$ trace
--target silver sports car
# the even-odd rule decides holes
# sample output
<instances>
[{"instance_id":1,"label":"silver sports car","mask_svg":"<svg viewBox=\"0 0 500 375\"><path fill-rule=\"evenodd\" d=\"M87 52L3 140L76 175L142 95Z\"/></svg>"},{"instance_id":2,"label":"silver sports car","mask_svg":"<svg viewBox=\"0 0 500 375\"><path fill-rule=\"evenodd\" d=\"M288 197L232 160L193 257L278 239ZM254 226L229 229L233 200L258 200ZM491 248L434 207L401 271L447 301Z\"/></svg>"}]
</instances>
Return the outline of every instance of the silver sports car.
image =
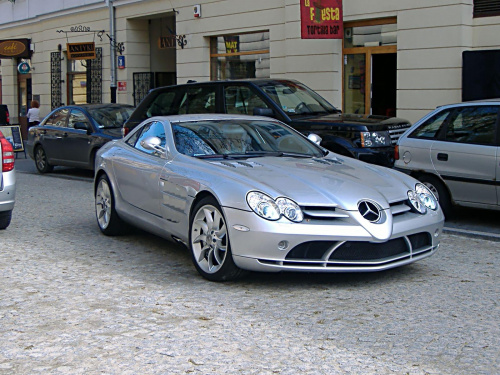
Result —
<instances>
[{"instance_id":1,"label":"silver sports car","mask_svg":"<svg viewBox=\"0 0 500 375\"><path fill-rule=\"evenodd\" d=\"M432 255L438 248L444 217L433 193L415 179L393 170L338 156L318 146L319 137L313 134L307 138L277 120L262 117L227 115L186 115L150 118L139 125L126 138L109 142L98 151L95 168L95 202L97 221L101 231L107 235L117 235L132 224L163 237L183 243L190 249L195 267L204 278L217 281L235 279L247 271L293 271L322 272L379 271L407 264Z\"/></svg>"}]
</instances>

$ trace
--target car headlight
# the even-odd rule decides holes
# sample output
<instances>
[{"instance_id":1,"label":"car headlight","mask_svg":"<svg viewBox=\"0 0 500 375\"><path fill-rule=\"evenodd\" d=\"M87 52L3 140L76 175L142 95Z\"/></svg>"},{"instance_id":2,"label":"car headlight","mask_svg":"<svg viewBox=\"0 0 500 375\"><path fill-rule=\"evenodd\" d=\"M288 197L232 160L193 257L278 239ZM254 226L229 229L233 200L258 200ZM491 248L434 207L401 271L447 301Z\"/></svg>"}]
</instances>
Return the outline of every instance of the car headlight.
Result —
<instances>
[{"instance_id":1,"label":"car headlight","mask_svg":"<svg viewBox=\"0 0 500 375\"><path fill-rule=\"evenodd\" d=\"M421 214L425 214L427 212L427 208L421 200L419 196L415 191L411 190L409 190L407 194L410 202L413 207L417 212Z\"/></svg>"},{"instance_id":2,"label":"car headlight","mask_svg":"<svg viewBox=\"0 0 500 375\"><path fill-rule=\"evenodd\" d=\"M376 147L391 146L391 140L390 135L388 131L378 131L374 132L360 132L361 142L361 147Z\"/></svg>"},{"instance_id":3,"label":"car headlight","mask_svg":"<svg viewBox=\"0 0 500 375\"><path fill-rule=\"evenodd\" d=\"M303 219L303 214L299 206L291 200L287 198L281 197L275 200L263 193L253 191L247 194L247 203L254 212L263 218L269 220L279 220L283 216L292 221L297 222L301 222Z\"/></svg>"},{"instance_id":4,"label":"car headlight","mask_svg":"<svg viewBox=\"0 0 500 375\"><path fill-rule=\"evenodd\" d=\"M419 197L422 203L429 209L433 210L437 210L438 206L438 203L436 198L432 192L423 184L419 183L417 183L415 187L415 191L416 193Z\"/></svg>"}]
</instances>

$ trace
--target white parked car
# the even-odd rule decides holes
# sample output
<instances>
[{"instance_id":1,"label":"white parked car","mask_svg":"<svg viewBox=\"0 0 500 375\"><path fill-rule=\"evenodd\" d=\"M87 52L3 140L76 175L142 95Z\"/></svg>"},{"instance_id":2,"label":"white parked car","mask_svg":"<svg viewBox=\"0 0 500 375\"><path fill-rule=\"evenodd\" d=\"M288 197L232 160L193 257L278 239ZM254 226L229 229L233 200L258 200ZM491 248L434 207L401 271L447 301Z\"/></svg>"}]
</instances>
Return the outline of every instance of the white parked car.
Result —
<instances>
[{"instance_id":1,"label":"white parked car","mask_svg":"<svg viewBox=\"0 0 500 375\"><path fill-rule=\"evenodd\" d=\"M500 100L486 100L474 102L467 102L439 107L418 121L398 140L395 167L422 181L436 196L446 215L452 215L453 205L500 210Z\"/></svg>"}]
</instances>

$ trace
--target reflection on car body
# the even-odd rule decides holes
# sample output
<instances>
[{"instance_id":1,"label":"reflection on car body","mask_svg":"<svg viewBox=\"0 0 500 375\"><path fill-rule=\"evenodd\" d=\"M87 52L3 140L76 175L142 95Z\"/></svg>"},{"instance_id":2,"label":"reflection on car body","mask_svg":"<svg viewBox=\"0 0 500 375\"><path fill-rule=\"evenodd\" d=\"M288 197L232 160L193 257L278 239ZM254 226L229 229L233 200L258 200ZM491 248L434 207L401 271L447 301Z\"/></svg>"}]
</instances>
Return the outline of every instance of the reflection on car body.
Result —
<instances>
[{"instance_id":1,"label":"reflection on car body","mask_svg":"<svg viewBox=\"0 0 500 375\"><path fill-rule=\"evenodd\" d=\"M166 238L182 242L190 248L194 264L200 274L211 280L237 279L245 270L278 272L284 271L331 272L360 271L378 271L407 264L432 255L438 247L444 217L432 193L415 179L393 170L338 156L318 146L299 133L276 120L270 118L235 115L191 115L185 116L154 117L137 126L126 138L107 143L97 154L95 181L95 201L97 221L102 233L109 235L121 233L129 223Z\"/></svg>"}]
</instances>

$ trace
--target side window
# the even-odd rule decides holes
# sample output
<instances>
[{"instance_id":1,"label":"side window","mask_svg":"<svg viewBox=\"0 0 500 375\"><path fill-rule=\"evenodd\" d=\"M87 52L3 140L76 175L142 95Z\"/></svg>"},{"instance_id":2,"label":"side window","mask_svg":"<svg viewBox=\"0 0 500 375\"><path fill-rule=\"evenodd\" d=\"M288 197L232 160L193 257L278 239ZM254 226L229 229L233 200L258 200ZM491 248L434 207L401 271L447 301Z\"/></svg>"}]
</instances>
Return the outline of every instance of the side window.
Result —
<instances>
[{"instance_id":1,"label":"side window","mask_svg":"<svg viewBox=\"0 0 500 375\"><path fill-rule=\"evenodd\" d=\"M85 124L88 128L90 128L90 124L87 118L83 112L79 110L75 109L72 109L68 120L68 126L69 128L73 128L75 127L75 123L81 123Z\"/></svg>"},{"instance_id":2,"label":"side window","mask_svg":"<svg viewBox=\"0 0 500 375\"><path fill-rule=\"evenodd\" d=\"M216 85L211 86L195 87L188 88L187 93L182 100L180 106L179 110L179 114L188 114L211 113L216 113Z\"/></svg>"},{"instance_id":3,"label":"side window","mask_svg":"<svg viewBox=\"0 0 500 375\"><path fill-rule=\"evenodd\" d=\"M447 109L449 110L444 110L436 114L427 120L411 133L409 137L412 138L435 139L439 136L439 132L442 128L445 121L448 117L452 111L452 109Z\"/></svg>"},{"instance_id":4,"label":"side window","mask_svg":"<svg viewBox=\"0 0 500 375\"><path fill-rule=\"evenodd\" d=\"M154 136L160 138L161 142L160 146L165 148L166 143L166 139L164 127L163 123L157 121L153 121L143 127L142 131L136 142L134 147L139 150L152 155L157 155L156 151L152 150L147 150L141 146L141 141L149 137Z\"/></svg>"},{"instance_id":5,"label":"side window","mask_svg":"<svg viewBox=\"0 0 500 375\"><path fill-rule=\"evenodd\" d=\"M496 126L499 108L494 106L478 106L476 107L463 107L458 109L455 116L449 123L447 127L446 138L447 141L462 143L475 144L491 145L495 144Z\"/></svg>"},{"instance_id":6,"label":"side window","mask_svg":"<svg viewBox=\"0 0 500 375\"><path fill-rule=\"evenodd\" d=\"M55 112L49 117L45 123L45 125L55 126L62 127L66 127L67 125L67 118L69 110L67 109L62 109Z\"/></svg>"},{"instance_id":7,"label":"side window","mask_svg":"<svg viewBox=\"0 0 500 375\"><path fill-rule=\"evenodd\" d=\"M253 91L249 87L243 86L228 86L224 88L225 112L229 114L244 114L253 115L253 108L269 108L267 104Z\"/></svg>"},{"instance_id":8,"label":"side window","mask_svg":"<svg viewBox=\"0 0 500 375\"><path fill-rule=\"evenodd\" d=\"M160 93L153 101L149 107L146 113L147 118L158 116L173 115L177 114L178 110L175 105L176 101L176 97L180 96L180 90L172 90L166 92Z\"/></svg>"}]
</instances>

